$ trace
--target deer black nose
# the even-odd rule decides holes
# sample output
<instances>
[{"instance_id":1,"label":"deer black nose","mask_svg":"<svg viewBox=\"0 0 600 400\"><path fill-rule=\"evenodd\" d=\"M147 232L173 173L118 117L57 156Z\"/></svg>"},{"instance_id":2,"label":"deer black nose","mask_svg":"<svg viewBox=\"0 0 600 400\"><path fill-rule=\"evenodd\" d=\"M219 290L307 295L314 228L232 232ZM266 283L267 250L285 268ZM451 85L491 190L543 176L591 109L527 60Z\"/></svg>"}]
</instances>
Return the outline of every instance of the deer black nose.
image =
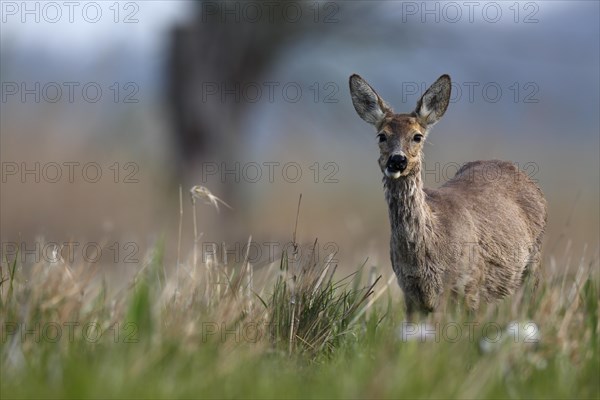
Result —
<instances>
[{"instance_id":1,"label":"deer black nose","mask_svg":"<svg viewBox=\"0 0 600 400\"><path fill-rule=\"evenodd\" d=\"M389 159L387 163L387 168L390 172L394 173L395 172L402 172L406 169L408 161L406 157L404 155L396 154L397 155L392 155Z\"/></svg>"}]
</instances>

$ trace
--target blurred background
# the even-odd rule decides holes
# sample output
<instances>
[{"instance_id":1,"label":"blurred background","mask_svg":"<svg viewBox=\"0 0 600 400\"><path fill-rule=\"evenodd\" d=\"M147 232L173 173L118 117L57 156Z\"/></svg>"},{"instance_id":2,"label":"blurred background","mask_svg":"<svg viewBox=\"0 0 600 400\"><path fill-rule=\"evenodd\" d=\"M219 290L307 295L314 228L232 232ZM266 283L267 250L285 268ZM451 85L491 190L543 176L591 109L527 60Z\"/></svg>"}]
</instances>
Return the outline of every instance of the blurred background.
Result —
<instances>
[{"instance_id":1,"label":"blurred background","mask_svg":"<svg viewBox=\"0 0 600 400\"><path fill-rule=\"evenodd\" d=\"M442 185L465 161L494 158L512 160L541 186L550 204L544 258L597 257L599 240L600 58L599 3L586 1L514 2L234 2L153 1L117 2L1 2L0 76L2 84L0 154L2 166L0 225L3 263L19 247L28 264L53 251L46 243L80 243L74 253L80 256L102 249L101 265L126 268L143 263L145 253L163 239L166 259L172 266L177 257L181 185L183 214L181 258L188 261L194 238L189 190L194 185L205 186L232 207L216 209L198 202L196 212L203 249L227 242L229 262L243 261L249 236L255 244L249 257L258 264L284 249L292 239L300 193L302 197L296 240L310 244L317 238L319 252L336 251L341 270L352 271L365 262L389 273L389 228L374 130L354 113L346 82L351 73L360 73L399 112L411 112L423 91L443 72L453 76L453 97L445 117L434 128L425 147L425 182L432 187Z\"/></svg>"}]
</instances>

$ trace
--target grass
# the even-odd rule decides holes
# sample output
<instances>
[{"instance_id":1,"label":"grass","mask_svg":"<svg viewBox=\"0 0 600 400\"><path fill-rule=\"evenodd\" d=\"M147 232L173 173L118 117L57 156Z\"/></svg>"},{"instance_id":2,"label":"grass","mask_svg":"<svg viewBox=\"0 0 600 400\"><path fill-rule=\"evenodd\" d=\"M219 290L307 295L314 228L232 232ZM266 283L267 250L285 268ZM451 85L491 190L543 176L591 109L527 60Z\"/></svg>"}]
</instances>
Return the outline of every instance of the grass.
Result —
<instances>
[{"instance_id":1,"label":"grass","mask_svg":"<svg viewBox=\"0 0 600 400\"><path fill-rule=\"evenodd\" d=\"M87 264L60 261L26 266L6 259L2 264L0 291L0 394L2 398L191 398L203 397L302 398L599 398L600 389L598 256L577 261L549 258L535 298L527 287L507 299L468 316L458 305L445 314L432 314L419 324L405 325L402 301L391 297L388 285L396 285L394 277L364 277L362 266L357 272L340 280L330 257L320 261L313 252L298 260L297 254L283 254L278 262L256 271L248 261L233 267L211 259L165 268L163 244L160 240L124 289L116 290Z\"/></svg>"}]
</instances>

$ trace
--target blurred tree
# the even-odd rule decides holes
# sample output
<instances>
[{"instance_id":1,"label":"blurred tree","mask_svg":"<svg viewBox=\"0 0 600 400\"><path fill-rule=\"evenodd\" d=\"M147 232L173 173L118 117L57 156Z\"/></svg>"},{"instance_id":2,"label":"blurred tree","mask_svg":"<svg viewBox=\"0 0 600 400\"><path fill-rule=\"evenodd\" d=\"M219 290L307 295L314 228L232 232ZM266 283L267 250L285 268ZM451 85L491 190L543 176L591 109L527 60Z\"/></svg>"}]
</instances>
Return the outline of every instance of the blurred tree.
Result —
<instances>
[{"instance_id":1,"label":"blurred tree","mask_svg":"<svg viewBox=\"0 0 600 400\"><path fill-rule=\"evenodd\" d=\"M340 17L342 4L333 2L298 1L290 2L258 2L228 1L210 2L195 2L193 22L177 26L172 31L168 69L168 101L171 108L175 132L175 138L180 172L184 173L197 162L234 160L242 142L240 138L240 125L248 108L248 103L227 91L249 83L259 83L287 47L300 41L315 38ZM363 19L373 7L366 2L344 6L344 20L354 15ZM296 20L298 9L303 14ZM340 33L339 40L343 40L344 35Z\"/></svg>"},{"instance_id":2,"label":"blurred tree","mask_svg":"<svg viewBox=\"0 0 600 400\"><path fill-rule=\"evenodd\" d=\"M280 7L271 7L276 11L265 15L266 8L258 7L263 16L257 21L250 20L249 10L244 11L243 2L235 1L197 2L194 21L188 25L175 27L172 37L168 71L169 99L175 126L175 135L181 166L186 167L198 160L229 160L236 156L239 126L247 106L246 101L226 92L246 83L258 82L279 56L285 45L307 33L312 25L310 19L303 18L294 24L285 19ZM304 11L309 7L302 5Z\"/></svg>"}]
</instances>

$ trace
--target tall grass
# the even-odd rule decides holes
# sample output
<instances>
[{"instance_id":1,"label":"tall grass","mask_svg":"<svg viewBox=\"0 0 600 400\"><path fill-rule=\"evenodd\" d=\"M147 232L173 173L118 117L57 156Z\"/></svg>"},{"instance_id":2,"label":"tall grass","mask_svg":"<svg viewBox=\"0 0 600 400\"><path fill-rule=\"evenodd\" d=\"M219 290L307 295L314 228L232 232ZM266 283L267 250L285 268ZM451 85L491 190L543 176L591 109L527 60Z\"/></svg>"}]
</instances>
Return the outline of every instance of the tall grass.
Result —
<instances>
[{"instance_id":1,"label":"tall grass","mask_svg":"<svg viewBox=\"0 0 600 400\"><path fill-rule=\"evenodd\" d=\"M331 256L318 260L317 253L283 254L279 260L258 270L246 260L235 266L214 258L179 263L171 269L164 265L164 240L159 240L131 280L118 290L97 269L85 263L47 262L24 266L15 259L2 261L0 284L0 370L2 398L211 397L321 397L597 398L600 394L598 255L578 258L550 255L535 297L527 287L499 304L484 307L476 313L468 315L457 307L444 314L432 314L417 325L406 325L401 301L390 295L389 285L396 285L389 271L383 279L362 277L362 266L352 275L340 278Z\"/></svg>"}]
</instances>

